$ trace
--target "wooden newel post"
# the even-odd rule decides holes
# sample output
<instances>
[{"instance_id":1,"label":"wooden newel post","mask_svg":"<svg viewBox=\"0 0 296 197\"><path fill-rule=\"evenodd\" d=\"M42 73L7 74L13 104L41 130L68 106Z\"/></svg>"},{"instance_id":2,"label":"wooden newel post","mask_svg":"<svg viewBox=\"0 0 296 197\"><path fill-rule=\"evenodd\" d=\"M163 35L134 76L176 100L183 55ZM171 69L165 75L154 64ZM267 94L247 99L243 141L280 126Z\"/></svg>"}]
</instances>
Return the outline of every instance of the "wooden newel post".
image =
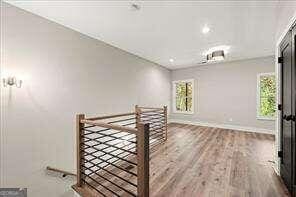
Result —
<instances>
[{"instance_id":1,"label":"wooden newel post","mask_svg":"<svg viewBox=\"0 0 296 197\"><path fill-rule=\"evenodd\" d=\"M167 140L168 125L168 117L167 110L167 106L164 106L164 122L165 126L164 124L165 128L165 140Z\"/></svg>"},{"instance_id":2,"label":"wooden newel post","mask_svg":"<svg viewBox=\"0 0 296 197\"><path fill-rule=\"evenodd\" d=\"M137 188L138 196L141 197L149 197L149 126L148 122L147 124L140 123L138 124L137 143L137 173L138 179Z\"/></svg>"},{"instance_id":3,"label":"wooden newel post","mask_svg":"<svg viewBox=\"0 0 296 197\"><path fill-rule=\"evenodd\" d=\"M77 115L76 116L76 139L77 163L77 186L80 187L82 186L81 175L82 174L81 171L82 156L81 151L82 133L82 130L84 126L84 123L81 123L81 120L85 119L85 115L83 114L79 114Z\"/></svg>"}]
</instances>

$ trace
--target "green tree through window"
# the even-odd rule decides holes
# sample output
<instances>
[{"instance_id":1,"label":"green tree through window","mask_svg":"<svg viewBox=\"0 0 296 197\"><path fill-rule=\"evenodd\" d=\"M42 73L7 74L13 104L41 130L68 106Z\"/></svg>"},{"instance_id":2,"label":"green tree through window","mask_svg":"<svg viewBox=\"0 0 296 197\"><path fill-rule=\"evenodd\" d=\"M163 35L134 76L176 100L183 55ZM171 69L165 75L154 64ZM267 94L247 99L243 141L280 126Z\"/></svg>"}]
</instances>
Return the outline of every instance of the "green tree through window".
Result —
<instances>
[{"instance_id":1,"label":"green tree through window","mask_svg":"<svg viewBox=\"0 0 296 197\"><path fill-rule=\"evenodd\" d=\"M193 103L192 105L193 97L193 89L192 91L193 85L193 81L189 80L184 80L186 81L180 81L174 82L174 86L175 90L174 89L175 99L175 111L178 112L193 112Z\"/></svg>"},{"instance_id":2,"label":"green tree through window","mask_svg":"<svg viewBox=\"0 0 296 197\"><path fill-rule=\"evenodd\" d=\"M275 75L273 74L260 74L258 78L259 86L258 84L259 92L259 106L258 114L259 118L269 118L273 119L275 116L276 108L275 110L276 102L276 88Z\"/></svg>"}]
</instances>

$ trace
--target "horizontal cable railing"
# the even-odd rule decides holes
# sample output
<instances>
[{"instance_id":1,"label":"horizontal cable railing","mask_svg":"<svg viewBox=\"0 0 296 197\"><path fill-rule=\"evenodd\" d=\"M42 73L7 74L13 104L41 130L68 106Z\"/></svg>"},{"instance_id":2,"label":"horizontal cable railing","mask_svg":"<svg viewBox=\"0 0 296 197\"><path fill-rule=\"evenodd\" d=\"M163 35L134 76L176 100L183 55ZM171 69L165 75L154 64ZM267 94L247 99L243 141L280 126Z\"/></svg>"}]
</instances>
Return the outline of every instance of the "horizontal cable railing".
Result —
<instances>
[{"instance_id":1,"label":"horizontal cable railing","mask_svg":"<svg viewBox=\"0 0 296 197\"><path fill-rule=\"evenodd\" d=\"M137 120L138 122L149 123L149 129L150 127L149 134L149 139L150 149L154 147L167 140L167 108L165 105L163 108L159 108L143 107L136 106L135 108Z\"/></svg>"},{"instance_id":2,"label":"horizontal cable railing","mask_svg":"<svg viewBox=\"0 0 296 197\"><path fill-rule=\"evenodd\" d=\"M149 143L150 147L155 141L162 141L166 139L166 107L149 109L136 106L136 112L128 113L88 118L85 118L85 115L77 115L77 183L73 188L77 191L82 191L81 188L87 188L93 192L95 196L139 196L144 197L149 196Z\"/></svg>"}]
</instances>

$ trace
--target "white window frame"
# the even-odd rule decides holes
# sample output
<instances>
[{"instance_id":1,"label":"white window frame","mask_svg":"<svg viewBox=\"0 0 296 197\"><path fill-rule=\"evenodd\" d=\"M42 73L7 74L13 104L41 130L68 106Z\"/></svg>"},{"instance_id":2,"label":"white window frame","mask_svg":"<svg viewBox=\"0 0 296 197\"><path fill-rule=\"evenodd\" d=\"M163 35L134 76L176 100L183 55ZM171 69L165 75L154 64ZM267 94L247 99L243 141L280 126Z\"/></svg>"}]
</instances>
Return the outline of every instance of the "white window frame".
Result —
<instances>
[{"instance_id":1,"label":"white window frame","mask_svg":"<svg viewBox=\"0 0 296 197\"><path fill-rule=\"evenodd\" d=\"M172 94L173 102L173 113L184 114L194 114L194 91L195 93L194 84L194 79L184 79L186 80L181 80L173 81L172 83L173 89L172 93L173 95ZM192 84L192 111L182 111L176 110L176 83L180 83L181 82L186 83L191 82Z\"/></svg>"},{"instance_id":2,"label":"white window frame","mask_svg":"<svg viewBox=\"0 0 296 197\"><path fill-rule=\"evenodd\" d=\"M276 119L276 117L272 117L260 116L260 105L261 101L260 90L260 80L261 76L275 76L275 73L273 72L269 72L271 73L261 73L257 74L257 111L256 109L257 113L257 119L260 120L272 120L272 121Z\"/></svg>"}]
</instances>

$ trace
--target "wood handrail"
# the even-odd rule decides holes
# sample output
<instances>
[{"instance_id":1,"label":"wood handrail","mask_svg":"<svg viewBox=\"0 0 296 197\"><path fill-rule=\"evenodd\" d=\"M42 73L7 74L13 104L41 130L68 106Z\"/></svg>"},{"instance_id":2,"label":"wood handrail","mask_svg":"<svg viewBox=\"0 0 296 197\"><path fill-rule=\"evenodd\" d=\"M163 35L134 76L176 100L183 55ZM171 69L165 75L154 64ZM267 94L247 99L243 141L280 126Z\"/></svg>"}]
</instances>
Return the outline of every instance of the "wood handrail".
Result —
<instances>
[{"instance_id":1,"label":"wood handrail","mask_svg":"<svg viewBox=\"0 0 296 197\"><path fill-rule=\"evenodd\" d=\"M86 118L86 120L99 120L113 118L125 116L135 115L135 112L131 112L129 113L125 113L113 115L101 116L98 117Z\"/></svg>"},{"instance_id":2,"label":"wood handrail","mask_svg":"<svg viewBox=\"0 0 296 197\"><path fill-rule=\"evenodd\" d=\"M55 168L48 166L47 165L46 170L57 172L60 173L62 173L63 177L68 176L66 175L74 176L78 176L76 174L66 171Z\"/></svg>"},{"instance_id":3,"label":"wood handrail","mask_svg":"<svg viewBox=\"0 0 296 197\"><path fill-rule=\"evenodd\" d=\"M133 134L137 134L137 129L129 127L119 125L115 124L109 124L104 122L90 121L92 120L83 119L82 121L81 119L81 123L85 123L86 124L98 126L111 129L123 131L128 132Z\"/></svg>"},{"instance_id":4,"label":"wood handrail","mask_svg":"<svg viewBox=\"0 0 296 197\"><path fill-rule=\"evenodd\" d=\"M149 107L138 107L141 109L150 109L159 110L163 110L163 108L159 108Z\"/></svg>"}]
</instances>

